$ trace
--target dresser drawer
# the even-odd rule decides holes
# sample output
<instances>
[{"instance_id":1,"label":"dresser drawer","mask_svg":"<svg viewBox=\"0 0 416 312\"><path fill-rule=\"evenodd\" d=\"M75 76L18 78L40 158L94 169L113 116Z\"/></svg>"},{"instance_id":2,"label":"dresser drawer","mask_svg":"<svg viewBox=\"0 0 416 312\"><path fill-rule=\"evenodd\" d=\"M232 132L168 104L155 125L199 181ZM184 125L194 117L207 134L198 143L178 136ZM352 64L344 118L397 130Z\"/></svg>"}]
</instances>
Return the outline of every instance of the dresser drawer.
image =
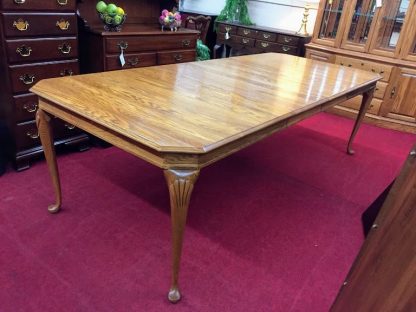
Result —
<instances>
[{"instance_id":1,"label":"dresser drawer","mask_svg":"<svg viewBox=\"0 0 416 312\"><path fill-rule=\"evenodd\" d=\"M35 114L38 107L38 98L35 94L31 93L26 94L18 95L13 96L14 106L14 114L15 122L18 123L29 120L35 119Z\"/></svg>"},{"instance_id":2,"label":"dresser drawer","mask_svg":"<svg viewBox=\"0 0 416 312\"><path fill-rule=\"evenodd\" d=\"M361 105L362 100L362 96L357 96L355 97L350 99L342 103L341 106L342 106L353 109L358 111ZM373 99L367 111L367 113L378 115L381 105L383 101L379 99L373 98Z\"/></svg>"},{"instance_id":3,"label":"dresser drawer","mask_svg":"<svg viewBox=\"0 0 416 312\"><path fill-rule=\"evenodd\" d=\"M83 131L73 125L58 118L54 118L53 121L53 135L55 140L70 138L70 137L81 134L82 132Z\"/></svg>"},{"instance_id":4,"label":"dresser drawer","mask_svg":"<svg viewBox=\"0 0 416 312\"><path fill-rule=\"evenodd\" d=\"M282 44L284 45L288 45L297 46L299 42L299 38L294 36L279 34L277 38L277 42Z\"/></svg>"},{"instance_id":5,"label":"dresser drawer","mask_svg":"<svg viewBox=\"0 0 416 312\"><path fill-rule=\"evenodd\" d=\"M265 41L274 42L275 42L277 38L277 34L275 33L260 31L257 34L257 39Z\"/></svg>"},{"instance_id":6,"label":"dresser drawer","mask_svg":"<svg viewBox=\"0 0 416 312\"><path fill-rule=\"evenodd\" d=\"M122 67L120 62L119 55L107 56L106 59L106 70L115 70L133 68L139 67L152 66L157 64L157 57L156 53L140 53L136 54L124 54L126 64Z\"/></svg>"},{"instance_id":7,"label":"dresser drawer","mask_svg":"<svg viewBox=\"0 0 416 312\"><path fill-rule=\"evenodd\" d=\"M22 123L16 125L15 130L15 139L16 149L20 151L26 149L41 145L38 130L36 124L34 120L26 122Z\"/></svg>"},{"instance_id":8,"label":"dresser drawer","mask_svg":"<svg viewBox=\"0 0 416 312\"><path fill-rule=\"evenodd\" d=\"M244 37L240 36L233 36L231 39L231 40L233 43L238 44L249 47L254 47L255 43L255 39L251 38Z\"/></svg>"},{"instance_id":9,"label":"dresser drawer","mask_svg":"<svg viewBox=\"0 0 416 312\"><path fill-rule=\"evenodd\" d=\"M358 59L347 57L337 55L336 58L336 64L349 67L361 69L369 71L380 74L382 77L381 81L389 82L387 81L389 81L392 69L392 66L384 64Z\"/></svg>"},{"instance_id":10,"label":"dresser drawer","mask_svg":"<svg viewBox=\"0 0 416 312\"><path fill-rule=\"evenodd\" d=\"M227 33L227 31L230 35L233 34L237 34L237 28L239 27L231 25L219 24L218 27L218 32L221 33Z\"/></svg>"},{"instance_id":11,"label":"dresser drawer","mask_svg":"<svg viewBox=\"0 0 416 312\"><path fill-rule=\"evenodd\" d=\"M27 91L36 83L42 79L50 78L54 77L65 76L73 74L78 74L79 72L78 60L72 60L70 61L64 61L44 63L39 63L24 65L15 65L9 66L10 70L10 76L13 92L23 92Z\"/></svg>"},{"instance_id":12,"label":"dresser drawer","mask_svg":"<svg viewBox=\"0 0 416 312\"><path fill-rule=\"evenodd\" d=\"M43 10L41 11L50 10L58 10L63 11L67 10L76 11L76 0L0 0L0 7L4 10Z\"/></svg>"},{"instance_id":13,"label":"dresser drawer","mask_svg":"<svg viewBox=\"0 0 416 312\"><path fill-rule=\"evenodd\" d=\"M48 38L30 39L6 40L6 46L9 62L12 63L24 62L43 61L56 59L75 58L78 56L78 45L76 37L65 37L63 38Z\"/></svg>"},{"instance_id":14,"label":"dresser drawer","mask_svg":"<svg viewBox=\"0 0 416 312\"><path fill-rule=\"evenodd\" d=\"M290 46L286 45L282 45L280 44L257 40L255 45L256 47L264 52L273 52L289 54L296 55L298 54L298 50L297 47Z\"/></svg>"},{"instance_id":15,"label":"dresser drawer","mask_svg":"<svg viewBox=\"0 0 416 312\"><path fill-rule=\"evenodd\" d=\"M107 38L105 42L106 50L107 53L120 53L122 47L125 53L129 53L147 51L162 50L185 49L191 49L196 47L196 36L182 35L176 35L172 34L172 35L160 37L161 36L126 36L110 38Z\"/></svg>"},{"instance_id":16,"label":"dresser drawer","mask_svg":"<svg viewBox=\"0 0 416 312\"><path fill-rule=\"evenodd\" d=\"M64 36L77 34L77 22L75 13L2 13L4 24L4 32L7 37L19 37L43 35L59 35Z\"/></svg>"},{"instance_id":17,"label":"dresser drawer","mask_svg":"<svg viewBox=\"0 0 416 312\"><path fill-rule=\"evenodd\" d=\"M240 27L239 27L237 31L237 35L250 38L254 38L254 40L257 36L258 31L256 30Z\"/></svg>"},{"instance_id":18,"label":"dresser drawer","mask_svg":"<svg viewBox=\"0 0 416 312\"><path fill-rule=\"evenodd\" d=\"M190 62L195 61L196 57L196 53L195 50L178 50L180 51L159 52L157 53L158 63L160 65L176 63Z\"/></svg>"}]
</instances>

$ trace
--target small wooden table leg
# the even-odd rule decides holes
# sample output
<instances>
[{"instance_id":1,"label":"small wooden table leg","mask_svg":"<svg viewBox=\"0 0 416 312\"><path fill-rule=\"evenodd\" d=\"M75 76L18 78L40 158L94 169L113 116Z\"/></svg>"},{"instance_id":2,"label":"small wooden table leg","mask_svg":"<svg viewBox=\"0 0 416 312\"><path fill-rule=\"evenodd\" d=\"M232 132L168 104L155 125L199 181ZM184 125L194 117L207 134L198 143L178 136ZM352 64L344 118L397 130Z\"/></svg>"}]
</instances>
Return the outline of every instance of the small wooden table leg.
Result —
<instances>
[{"instance_id":1,"label":"small wooden table leg","mask_svg":"<svg viewBox=\"0 0 416 312\"><path fill-rule=\"evenodd\" d=\"M178 281L181 254L184 231L186 223L187 213L192 191L199 174L199 170L165 170L164 172L167 183L169 189L171 210L172 234L172 276L171 287L168 296L169 301L176 303L182 298L179 290Z\"/></svg>"},{"instance_id":2,"label":"small wooden table leg","mask_svg":"<svg viewBox=\"0 0 416 312\"><path fill-rule=\"evenodd\" d=\"M51 177L55 193L56 202L48 207L48 211L51 213L56 213L60 210L62 201L61 187L60 182L59 176L54 145L52 129L50 124L51 116L39 108L36 114L36 122L38 129L45 156L48 166Z\"/></svg>"},{"instance_id":3,"label":"small wooden table leg","mask_svg":"<svg viewBox=\"0 0 416 312\"><path fill-rule=\"evenodd\" d=\"M359 112L356 119L355 124L350 137L347 148L347 152L349 155L353 155L355 153L353 149L352 148L352 144L355 137L361 124L369 106L373 98L374 90L375 89L371 89L363 94L363 97Z\"/></svg>"}]
</instances>

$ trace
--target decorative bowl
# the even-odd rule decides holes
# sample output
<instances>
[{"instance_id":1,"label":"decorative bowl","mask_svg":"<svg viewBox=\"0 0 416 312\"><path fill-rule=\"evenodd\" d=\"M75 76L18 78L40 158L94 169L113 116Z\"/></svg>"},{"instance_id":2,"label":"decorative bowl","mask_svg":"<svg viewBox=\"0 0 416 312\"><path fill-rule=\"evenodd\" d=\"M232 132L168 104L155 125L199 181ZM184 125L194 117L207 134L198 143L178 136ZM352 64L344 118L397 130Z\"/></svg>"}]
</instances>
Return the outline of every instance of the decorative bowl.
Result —
<instances>
[{"instance_id":1,"label":"decorative bowl","mask_svg":"<svg viewBox=\"0 0 416 312\"><path fill-rule=\"evenodd\" d=\"M121 31L122 26L126 20L127 14L110 16L109 14L105 13L98 13L101 20L103 21L104 25L104 29L107 31L113 32L117 32Z\"/></svg>"}]
</instances>

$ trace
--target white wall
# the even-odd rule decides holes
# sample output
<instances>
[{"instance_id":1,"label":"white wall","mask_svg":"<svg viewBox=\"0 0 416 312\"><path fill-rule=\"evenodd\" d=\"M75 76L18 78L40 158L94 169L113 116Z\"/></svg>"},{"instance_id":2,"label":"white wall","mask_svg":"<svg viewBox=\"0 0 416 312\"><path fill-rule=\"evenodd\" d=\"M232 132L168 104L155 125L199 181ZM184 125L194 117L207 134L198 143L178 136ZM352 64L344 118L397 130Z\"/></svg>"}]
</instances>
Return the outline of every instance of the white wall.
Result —
<instances>
[{"instance_id":1,"label":"white wall","mask_svg":"<svg viewBox=\"0 0 416 312\"><path fill-rule=\"evenodd\" d=\"M304 8L306 1L304 0L249 0L249 14L253 22L257 25L271 27L288 30L298 31L303 17ZM182 0L183 2L182 9L213 14L218 14L223 8L225 4L225 0ZM308 32L312 34L317 12L318 3L311 3L311 7L308 22Z\"/></svg>"}]
</instances>

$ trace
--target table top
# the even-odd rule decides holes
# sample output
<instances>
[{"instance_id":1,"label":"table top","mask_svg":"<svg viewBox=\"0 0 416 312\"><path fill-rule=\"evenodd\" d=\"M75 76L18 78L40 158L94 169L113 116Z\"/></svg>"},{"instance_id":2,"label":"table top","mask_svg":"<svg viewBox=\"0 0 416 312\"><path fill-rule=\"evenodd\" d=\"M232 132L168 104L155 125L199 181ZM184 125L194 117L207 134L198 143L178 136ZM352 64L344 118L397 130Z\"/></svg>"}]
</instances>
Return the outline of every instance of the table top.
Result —
<instances>
[{"instance_id":1,"label":"table top","mask_svg":"<svg viewBox=\"0 0 416 312\"><path fill-rule=\"evenodd\" d=\"M378 74L284 54L269 53L204 61L124 70L41 80L30 90L61 108L113 130L126 137L160 152L170 152L203 154L290 117L296 116L330 101L343 96L354 90L373 84L381 78Z\"/></svg>"}]
</instances>

